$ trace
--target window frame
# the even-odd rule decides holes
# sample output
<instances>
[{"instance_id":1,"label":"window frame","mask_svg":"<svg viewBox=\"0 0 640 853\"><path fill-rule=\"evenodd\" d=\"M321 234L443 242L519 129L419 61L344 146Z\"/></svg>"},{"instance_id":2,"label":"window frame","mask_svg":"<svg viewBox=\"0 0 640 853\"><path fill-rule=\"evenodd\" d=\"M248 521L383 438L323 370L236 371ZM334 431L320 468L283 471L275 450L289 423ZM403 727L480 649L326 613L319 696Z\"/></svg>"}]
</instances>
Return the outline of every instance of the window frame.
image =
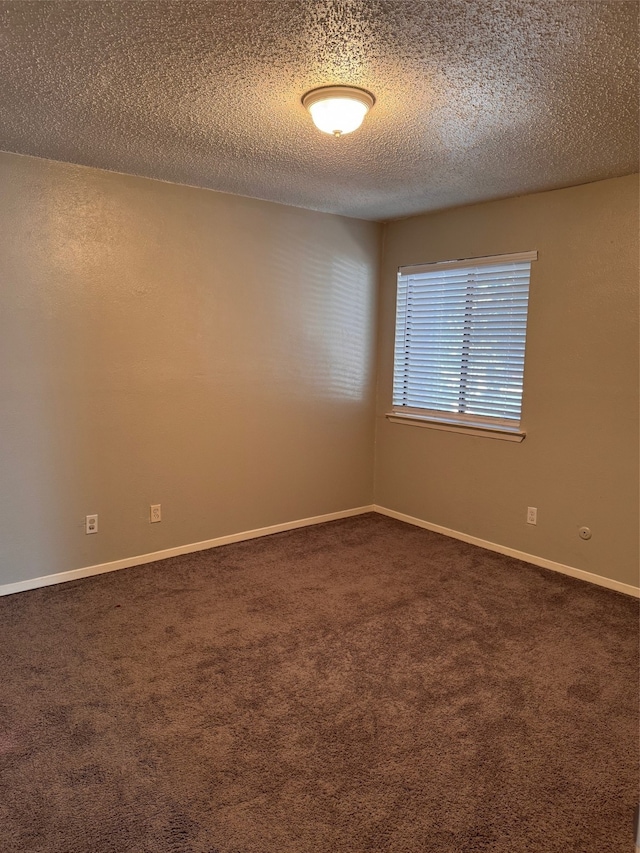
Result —
<instances>
[{"instance_id":1,"label":"window frame","mask_svg":"<svg viewBox=\"0 0 640 853\"><path fill-rule=\"evenodd\" d=\"M384 415L390 422L431 428L492 438L521 442L526 437L526 432L522 427L522 408L518 419L418 407L400 406L392 404L392 409ZM527 296L527 321L524 334L526 363L526 345L528 322L528 301L532 270L531 263L539 258L537 250L513 253L402 266L398 268L398 278L423 273L514 263L530 262ZM393 383L396 376L396 363L397 341L394 336L393 363ZM394 317L396 331L398 319L398 287L396 287L396 299ZM524 388L521 399L521 408L524 395Z\"/></svg>"}]
</instances>

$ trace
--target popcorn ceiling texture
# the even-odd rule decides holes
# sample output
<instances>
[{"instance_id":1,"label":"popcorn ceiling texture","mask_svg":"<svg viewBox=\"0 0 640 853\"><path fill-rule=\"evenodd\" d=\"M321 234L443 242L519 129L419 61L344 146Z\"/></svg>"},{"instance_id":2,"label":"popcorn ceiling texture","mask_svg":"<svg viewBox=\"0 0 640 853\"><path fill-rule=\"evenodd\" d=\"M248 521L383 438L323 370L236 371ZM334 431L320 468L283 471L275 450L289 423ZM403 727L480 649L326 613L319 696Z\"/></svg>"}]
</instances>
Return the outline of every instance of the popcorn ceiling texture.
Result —
<instances>
[{"instance_id":1,"label":"popcorn ceiling texture","mask_svg":"<svg viewBox=\"0 0 640 853\"><path fill-rule=\"evenodd\" d=\"M0 149L208 188L362 218L382 219L627 174L638 170L638 3L576 0L322 0L234 2L0 2ZM354 84L372 90L378 101L359 132L338 140L317 132L299 99L308 89L327 84Z\"/></svg>"}]
</instances>

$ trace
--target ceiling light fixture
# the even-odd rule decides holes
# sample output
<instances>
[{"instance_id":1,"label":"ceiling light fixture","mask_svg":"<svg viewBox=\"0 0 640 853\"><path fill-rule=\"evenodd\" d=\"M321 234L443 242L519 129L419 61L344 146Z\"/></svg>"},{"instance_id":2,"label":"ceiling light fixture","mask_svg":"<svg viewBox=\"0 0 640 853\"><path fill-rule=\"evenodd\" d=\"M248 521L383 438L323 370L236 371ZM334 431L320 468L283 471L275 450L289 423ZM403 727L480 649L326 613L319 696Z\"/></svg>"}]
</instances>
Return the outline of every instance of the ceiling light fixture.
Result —
<instances>
[{"instance_id":1,"label":"ceiling light fixture","mask_svg":"<svg viewBox=\"0 0 640 853\"><path fill-rule=\"evenodd\" d=\"M338 137L350 133L360 127L365 116L375 102L374 96L367 91L359 88L339 85L317 88L306 93L302 99L303 106L309 110L314 123L318 129L328 134Z\"/></svg>"}]
</instances>

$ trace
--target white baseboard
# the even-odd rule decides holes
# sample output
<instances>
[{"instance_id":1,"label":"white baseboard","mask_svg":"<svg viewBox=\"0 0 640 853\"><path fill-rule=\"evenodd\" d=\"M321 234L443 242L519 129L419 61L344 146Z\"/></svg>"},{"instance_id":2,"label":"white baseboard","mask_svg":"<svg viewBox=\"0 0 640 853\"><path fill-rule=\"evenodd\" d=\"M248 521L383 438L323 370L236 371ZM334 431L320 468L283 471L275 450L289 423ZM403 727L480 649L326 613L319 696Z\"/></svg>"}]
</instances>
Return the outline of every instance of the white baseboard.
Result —
<instances>
[{"instance_id":1,"label":"white baseboard","mask_svg":"<svg viewBox=\"0 0 640 853\"><path fill-rule=\"evenodd\" d=\"M369 505L237 533L163 550L63 572L12 583L0 585L0 596L65 582L157 561L172 557L248 540L294 529L354 516L374 511L407 523L545 568L636 597L640 597L640 588L495 543L377 505Z\"/></svg>"},{"instance_id":2,"label":"white baseboard","mask_svg":"<svg viewBox=\"0 0 640 853\"><path fill-rule=\"evenodd\" d=\"M501 545L405 514L374 504L373 511L431 531L445 535L492 551L513 557L528 563L564 574L604 587L636 597L640 597L640 588L569 566L544 558Z\"/></svg>"},{"instance_id":3,"label":"white baseboard","mask_svg":"<svg viewBox=\"0 0 640 853\"><path fill-rule=\"evenodd\" d=\"M41 587L52 585L157 561L185 554L261 537L272 534L358 515L374 511L374 507L369 505L273 525L163 550L86 567L12 583L0 585L0 596L7 595Z\"/></svg>"}]
</instances>

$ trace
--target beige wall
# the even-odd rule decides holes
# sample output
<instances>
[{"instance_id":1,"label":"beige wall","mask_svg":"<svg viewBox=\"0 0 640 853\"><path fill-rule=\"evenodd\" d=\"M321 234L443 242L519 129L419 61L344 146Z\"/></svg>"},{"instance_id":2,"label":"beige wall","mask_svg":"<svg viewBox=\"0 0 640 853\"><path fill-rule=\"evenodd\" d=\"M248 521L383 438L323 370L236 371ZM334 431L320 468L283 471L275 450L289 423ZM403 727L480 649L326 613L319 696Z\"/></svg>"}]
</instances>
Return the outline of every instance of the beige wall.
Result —
<instances>
[{"instance_id":1,"label":"beige wall","mask_svg":"<svg viewBox=\"0 0 640 853\"><path fill-rule=\"evenodd\" d=\"M386 227L380 315L375 497L378 504L460 532L637 586L638 580L638 175L562 190L478 205L391 223ZM522 421L528 435L522 444L390 423L383 416L391 408L393 328L395 305L395 275L398 265L525 251L537 248L540 259L532 264ZM526 506L538 507L538 526L526 525ZM583 542L576 533L580 524L592 528L592 540Z\"/></svg>"},{"instance_id":2,"label":"beige wall","mask_svg":"<svg viewBox=\"0 0 640 853\"><path fill-rule=\"evenodd\" d=\"M0 157L0 585L373 502L373 430L376 425L375 503L461 532L631 584L638 584L638 176L407 219L385 226L380 310L378 410L373 416L374 351L379 225L248 199L1 153ZM527 438L519 444L389 423L396 269L398 265L532 249L540 252L532 273L523 417ZM100 517L100 533L86 537L83 516L96 511ZM163 522L148 523L149 503L162 503ZM538 506L539 524L533 528L525 523L526 506ZM576 536L579 524L590 525L594 538L585 543Z\"/></svg>"},{"instance_id":3,"label":"beige wall","mask_svg":"<svg viewBox=\"0 0 640 853\"><path fill-rule=\"evenodd\" d=\"M59 572L260 527L368 504L372 501L375 300L379 227L374 224L258 201L14 155L0 154L0 584ZM99 534L84 535L84 515L99 513ZM148 524L149 503L162 503L163 522Z\"/></svg>"}]
</instances>

